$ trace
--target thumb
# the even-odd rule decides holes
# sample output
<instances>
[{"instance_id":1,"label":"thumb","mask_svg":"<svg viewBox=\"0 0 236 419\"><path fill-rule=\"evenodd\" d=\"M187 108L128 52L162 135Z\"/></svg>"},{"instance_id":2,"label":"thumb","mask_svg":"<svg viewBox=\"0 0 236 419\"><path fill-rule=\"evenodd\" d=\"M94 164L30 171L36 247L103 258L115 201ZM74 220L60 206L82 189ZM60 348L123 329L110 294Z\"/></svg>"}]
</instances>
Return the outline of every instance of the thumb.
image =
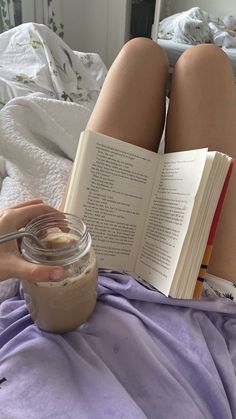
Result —
<instances>
[{"instance_id":1,"label":"thumb","mask_svg":"<svg viewBox=\"0 0 236 419\"><path fill-rule=\"evenodd\" d=\"M13 271L12 276L21 279L25 279L34 282L38 282L57 281L63 279L64 273L64 269L60 266L51 266L35 264L26 261L20 258L17 258L17 263L15 263L15 267L13 268L14 272Z\"/></svg>"}]
</instances>

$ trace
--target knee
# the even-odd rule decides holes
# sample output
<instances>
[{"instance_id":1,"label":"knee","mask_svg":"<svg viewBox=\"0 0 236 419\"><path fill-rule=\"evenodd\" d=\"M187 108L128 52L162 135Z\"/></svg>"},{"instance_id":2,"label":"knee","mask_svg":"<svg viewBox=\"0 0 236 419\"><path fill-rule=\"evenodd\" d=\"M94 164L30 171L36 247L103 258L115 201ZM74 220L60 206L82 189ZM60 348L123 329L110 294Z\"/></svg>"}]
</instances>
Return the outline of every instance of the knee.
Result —
<instances>
[{"instance_id":1,"label":"knee","mask_svg":"<svg viewBox=\"0 0 236 419\"><path fill-rule=\"evenodd\" d=\"M120 54L126 59L135 60L141 64L139 65L145 65L151 69L154 65L154 69L156 66L160 69L164 69L162 70L168 72L168 62L166 54L162 48L155 42L148 38L140 37L131 40L126 43L123 47Z\"/></svg>"},{"instance_id":2,"label":"knee","mask_svg":"<svg viewBox=\"0 0 236 419\"><path fill-rule=\"evenodd\" d=\"M209 44L202 44L200 45L194 46L186 50L181 56L177 62L176 66L176 70L180 69L186 73L191 73L195 72L197 74L205 72L205 73L216 72L216 71L220 72L222 69L223 73L226 69L231 67L230 62L226 54L217 45Z\"/></svg>"}]
</instances>

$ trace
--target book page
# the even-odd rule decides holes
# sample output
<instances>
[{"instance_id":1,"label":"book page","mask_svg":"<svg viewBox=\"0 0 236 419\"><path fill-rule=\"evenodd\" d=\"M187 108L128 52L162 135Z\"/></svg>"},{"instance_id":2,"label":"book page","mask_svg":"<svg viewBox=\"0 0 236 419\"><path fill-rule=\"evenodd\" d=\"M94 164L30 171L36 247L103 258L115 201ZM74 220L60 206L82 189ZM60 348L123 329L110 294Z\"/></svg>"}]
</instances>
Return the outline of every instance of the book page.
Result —
<instances>
[{"instance_id":1,"label":"book page","mask_svg":"<svg viewBox=\"0 0 236 419\"><path fill-rule=\"evenodd\" d=\"M146 218L147 205L152 187L157 158L157 154L127 143L96 133L85 131L82 136L83 146L83 164L80 164L80 176L72 186L66 206L67 211L77 214L83 219L91 234L94 248L98 259L99 267L103 267L128 271L133 271L135 258Z\"/></svg>"},{"instance_id":2,"label":"book page","mask_svg":"<svg viewBox=\"0 0 236 419\"><path fill-rule=\"evenodd\" d=\"M165 157L160 179L154 186L150 208L146 223L143 242L140 248L135 270L136 274L165 294L168 295L173 277L176 269L183 244L189 224L196 194L200 183L207 155L207 149L202 149L184 152L166 154Z\"/></svg>"}]
</instances>

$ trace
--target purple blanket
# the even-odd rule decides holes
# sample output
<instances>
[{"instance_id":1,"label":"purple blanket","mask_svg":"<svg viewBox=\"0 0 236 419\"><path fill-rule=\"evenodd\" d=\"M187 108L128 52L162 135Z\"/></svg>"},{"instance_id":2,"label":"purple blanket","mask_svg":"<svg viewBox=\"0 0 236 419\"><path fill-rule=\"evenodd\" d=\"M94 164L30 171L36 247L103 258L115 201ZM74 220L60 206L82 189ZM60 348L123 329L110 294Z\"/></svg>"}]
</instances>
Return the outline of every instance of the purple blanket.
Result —
<instances>
[{"instance_id":1,"label":"purple blanket","mask_svg":"<svg viewBox=\"0 0 236 419\"><path fill-rule=\"evenodd\" d=\"M167 298L156 292L147 289L129 276L114 273L101 275L99 281L99 296L96 309L90 321L75 331L62 335L54 335L40 331L33 323L20 296L5 301L0 307L0 419L64 419L89 418L99 419L112 418L137 419L146 418L181 419L210 418L219 419L236 418L236 304L226 299L193 301L179 300Z\"/></svg>"}]
</instances>

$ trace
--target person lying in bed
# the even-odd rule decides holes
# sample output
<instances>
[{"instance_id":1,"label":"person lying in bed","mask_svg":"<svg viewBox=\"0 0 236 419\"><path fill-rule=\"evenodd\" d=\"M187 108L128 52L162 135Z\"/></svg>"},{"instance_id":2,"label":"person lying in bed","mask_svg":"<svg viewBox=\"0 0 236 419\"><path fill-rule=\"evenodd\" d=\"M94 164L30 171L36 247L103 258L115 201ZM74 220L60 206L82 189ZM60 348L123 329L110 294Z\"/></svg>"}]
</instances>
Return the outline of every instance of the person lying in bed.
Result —
<instances>
[{"instance_id":1,"label":"person lying in bed","mask_svg":"<svg viewBox=\"0 0 236 419\"><path fill-rule=\"evenodd\" d=\"M32 264L24 260L20 255L19 249L16 241L10 241L0 245L0 282L11 277L15 277L20 279L24 278L34 282L39 281L59 280L63 275L63 268L59 266L48 266ZM40 215L51 212L56 212L58 211L45 204L39 199L35 199L0 211L0 235L12 232L22 228L31 220Z\"/></svg>"},{"instance_id":2,"label":"person lying in bed","mask_svg":"<svg viewBox=\"0 0 236 419\"><path fill-rule=\"evenodd\" d=\"M211 150L222 151L235 158L236 118L236 100L234 80L229 60L222 50L214 45L199 45L189 49L181 56L176 65L172 80L170 100L166 121L165 143L167 152L207 147ZM96 104L86 128L95 131L123 140L154 151L158 149L163 130L165 118L166 84L168 73L168 64L164 51L154 42L145 38L137 38L128 42L122 49L109 71ZM233 173L221 218L210 266L208 272L231 281L235 281L236 261L235 257L236 245L236 224L233 217L236 212L236 199L235 195L236 175ZM1 279L5 276L22 276L35 280L39 273L41 280L56 277L61 274L57 269L45 267L33 267L20 259L18 254L18 263L9 267L10 272L1 275ZM37 205L42 208L43 204L35 202L9 210L21 212L24 221L29 219L22 214L29 212L31 218L39 213ZM9 244L4 247L14 254L17 249L13 244ZM1 257L8 261L4 250L1 250ZM13 261L17 257L12 255ZM23 222L18 221L22 227Z\"/></svg>"},{"instance_id":3,"label":"person lying in bed","mask_svg":"<svg viewBox=\"0 0 236 419\"><path fill-rule=\"evenodd\" d=\"M167 298L158 293L143 287L129 276L116 273L100 275L98 305L93 317L84 327L64 336L52 335L37 330L30 319L22 297L9 299L1 305L0 328L1 387L0 394L1 417L112 418L174 418L236 418L235 383L236 340L235 331L236 306L230 301L221 300L205 301L184 301ZM173 78L166 130L166 150L171 151L202 147L221 150L235 157L236 119L236 106L234 80L227 57L215 46L196 46L184 53L177 63ZM165 118L165 89L168 67L165 55L158 45L147 39L135 39L126 44L111 68L88 124L87 128L154 150L158 149ZM236 206L235 186L236 178L234 172L226 200L210 269L212 273L234 281L235 270L236 225L234 221ZM0 279L12 276L43 280L58 274L58 268L34 266L20 259L16 244L10 242L0 246ZM39 214L54 210L37 200L3 211L0 220L0 234L20 228Z\"/></svg>"},{"instance_id":4,"label":"person lying in bed","mask_svg":"<svg viewBox=\"0 0 236 419\"><path fill-rule=\"evenodd\" d=\"M235 158L236 154L236 92L234 79L230 63L225 53L218 46L207 44L195 46L184 52L177 62L172 79L168 111L166 116L166 83L168 75L168 64L164 51L153 41L143 38L137 38L128 42L123 48L111 67L106 78L92 114L86 128L154 151L158 150L165 120L166 120L165 140L165 151L170 152L206 147L210 150L221 151ZM235 220L236 208L236 174L234 170L233 172L218 229L210 265L208 271L218 277L234 282L236 278L236 224Z\"/></svg>"}]
</instances>

